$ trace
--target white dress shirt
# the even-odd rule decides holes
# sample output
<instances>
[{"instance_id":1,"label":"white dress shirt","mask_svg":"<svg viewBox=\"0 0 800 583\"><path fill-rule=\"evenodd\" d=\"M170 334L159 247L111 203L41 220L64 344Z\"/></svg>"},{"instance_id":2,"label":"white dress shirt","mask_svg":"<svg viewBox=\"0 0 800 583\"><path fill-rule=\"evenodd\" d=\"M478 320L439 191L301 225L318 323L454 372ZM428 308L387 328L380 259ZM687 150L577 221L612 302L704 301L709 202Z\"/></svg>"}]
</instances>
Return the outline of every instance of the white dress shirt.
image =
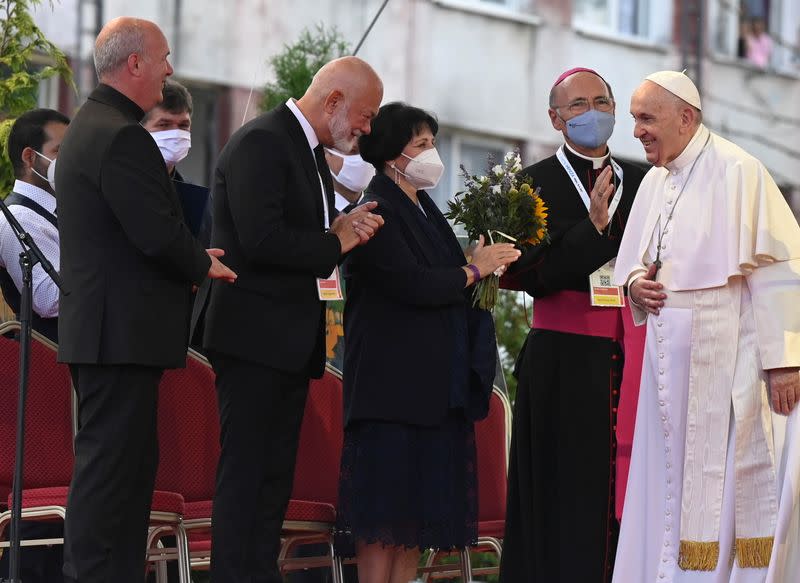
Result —
<instances>
[{"instance_id":1,"label":"white dress shirt","mask_svg":"<svg viewBox=\"0 0 800 583\"><path fill-rule=\"evenodd\" d=\"M22 206L15 205L9 208L13 215L38 246L57 272L60 267L59 236L57 228L34 211ZM59 289L53 281L44 271L40 264L36 264L32 272L33 311L44 319L58 316L59 300ZM19 254L22 248L4 215L0 215L0 265L6 269L19 290L22 286L22 272L19 262ZM13 191L32 200L51 213L56 214L56 200L53 195L42 189L17 179L13 187Z\"/></svg>"},{"instance_id":2,"label":"white dress shirt","mask_svg":"<svg viewBox=\"0 0 800 583\"><path fill-rule=\"evenodd\" d=\"M303 130L313 155L313 151L320 143L313 128L304 115L297 106L294 100L291 98L287 100L286 105L298 120ZM330 218L327 198L323 182L318 168L318 174L323 204L325 229L330 228Z\"/></svg>"}]
</instances>

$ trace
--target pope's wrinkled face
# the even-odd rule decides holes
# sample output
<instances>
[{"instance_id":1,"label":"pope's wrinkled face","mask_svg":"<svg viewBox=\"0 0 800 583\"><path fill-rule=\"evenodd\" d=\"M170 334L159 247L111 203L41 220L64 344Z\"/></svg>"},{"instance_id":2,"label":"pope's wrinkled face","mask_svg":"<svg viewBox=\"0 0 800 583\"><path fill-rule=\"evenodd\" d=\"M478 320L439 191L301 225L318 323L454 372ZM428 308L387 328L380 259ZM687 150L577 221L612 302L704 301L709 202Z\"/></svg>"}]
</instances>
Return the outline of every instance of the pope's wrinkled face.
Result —
<instances>
[{"instance_id":1,"label":"pope's wrinkled face","mask_svg":"<svg viewBox=\"0 0 800 583\"><path fill-rule=\"evenodd\" d=\"M681 108L666 90L651 81L645 81L632 95L630 111L634 121L634 137L642 142L648 162L656 166L664 166L679 156L691 138L687 133L687 128L681 113Z\"/></svg>"}]
</instances>

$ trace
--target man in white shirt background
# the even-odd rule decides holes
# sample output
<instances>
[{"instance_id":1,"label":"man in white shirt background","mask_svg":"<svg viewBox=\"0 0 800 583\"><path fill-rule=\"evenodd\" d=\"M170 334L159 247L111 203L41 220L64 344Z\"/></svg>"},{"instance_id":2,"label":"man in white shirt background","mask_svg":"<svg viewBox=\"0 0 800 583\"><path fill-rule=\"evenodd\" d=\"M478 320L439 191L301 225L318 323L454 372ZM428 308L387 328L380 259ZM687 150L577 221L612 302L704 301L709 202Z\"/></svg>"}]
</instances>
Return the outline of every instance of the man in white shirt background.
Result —
<instances>
[{"instance_id":1,"label":"man in white shirt background","mask_svg":"<svg viewBox=\"0 0 800 583\"><path fill-rule=\"evenodd\" d=\"M59 269L59 237L57 225L57 207L53 175L60 145L70 119L59 112L49 109L35 109L20 116L13 125L8 138L8 152L16 179L12 191L5 200L11 212L32 238L55 269ZM33 268L32 284L33 292L33 328L57 343L57 319L59 308L59 289L39 264ZM0 216L0 282L6 302L18 314L22 275L19 257L22 248L5 216Z\"/></svg>"},{"instance_id":2,"label":"man in white shirt background","mask_svg":"<svg viewBox=\"0 0 800 583\"><path fill-rule=\"evenodd\" d=\"M5 202L16 219L38 246L47 260L58 270L60 264L59 241L54 176L55 163L64 134L70 121L68 117L52 109L35 109L20 116L13 125L9 135L7 149L16 179L11 193L6 197ZM0 213L0 284L5 300L18 316L20 307L20 292L22 285L22 272L19 262L19 254L22 248L5 216ZM57 319L59 308L59 289L38 263L32 272L33 308L32 326L36 330L57 343ZM20 575L28 583L47 583L61 580L62 546L57 545L48 547L23 547L21 554ZM50 538L63 536L62 525L39 524L22 522L22 538ZM0 560L0 579L8 574L8 558L5 552Z\"/></svg>"}]
</instances>

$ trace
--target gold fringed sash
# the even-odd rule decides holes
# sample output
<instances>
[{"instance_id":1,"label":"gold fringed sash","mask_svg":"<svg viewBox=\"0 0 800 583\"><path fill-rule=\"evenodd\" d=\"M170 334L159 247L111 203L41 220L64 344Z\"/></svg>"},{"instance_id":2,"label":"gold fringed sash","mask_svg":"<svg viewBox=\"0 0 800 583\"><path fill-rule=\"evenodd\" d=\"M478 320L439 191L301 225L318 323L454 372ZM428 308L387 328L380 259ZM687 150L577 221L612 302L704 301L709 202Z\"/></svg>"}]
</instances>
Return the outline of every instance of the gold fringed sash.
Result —
<instances>
[{"instance_id":1,"label":"gold fringed sash","mask_svg":"<svg viewBox=\"0 0 800 583\"><path fill-rule=\"evenodd\" d=\"M758 538L737 538L735 543L737 560L740 568L763 568L768 567L773 547L774 537L760 537Z\"/></svg>"},{"instance_id":2,"label":"gold fringed sash","mask_svg":"<svg viewBox=\"0 0 800 583\"><path fill-rule=\"evenodd\" d=\"M716 567L719 557L719 542L702 542L681 540L679 551L679 565L682 570L705 571L713 571Z\"/></svg>"}]
</instances>

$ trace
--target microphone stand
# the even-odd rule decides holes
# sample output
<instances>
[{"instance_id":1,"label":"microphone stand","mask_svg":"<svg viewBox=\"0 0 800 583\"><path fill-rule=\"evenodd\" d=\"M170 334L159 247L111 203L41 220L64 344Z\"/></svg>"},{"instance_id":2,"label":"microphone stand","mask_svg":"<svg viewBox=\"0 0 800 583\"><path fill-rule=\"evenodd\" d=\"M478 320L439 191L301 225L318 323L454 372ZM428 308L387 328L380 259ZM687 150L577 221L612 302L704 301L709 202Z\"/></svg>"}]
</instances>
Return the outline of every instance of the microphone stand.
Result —
<instances>
[{"instance_id":1,"label":"microphone stand","mask_svg":"<svg viewBox=\"0 0 800 583\"><path fill-rule=\"evenodd\" d=\"M59 275L38 247L33 239L22 227L7 207L4 201L0 200L0 210L4 214L23 250L19 253L19 262L22 269L22 285L20 302L19 319L21 325L20 340L19 379L15 463L13 476L9 560L9 578L2 583L22 583L19 573L20 564L20 535L24 450L25 413L29 368L29 357L31 340L32 300L32 272L35 265L40 262L45 272L51 277L65 296L70 292L65 291Z\"/></svg>"}]
</instances>

